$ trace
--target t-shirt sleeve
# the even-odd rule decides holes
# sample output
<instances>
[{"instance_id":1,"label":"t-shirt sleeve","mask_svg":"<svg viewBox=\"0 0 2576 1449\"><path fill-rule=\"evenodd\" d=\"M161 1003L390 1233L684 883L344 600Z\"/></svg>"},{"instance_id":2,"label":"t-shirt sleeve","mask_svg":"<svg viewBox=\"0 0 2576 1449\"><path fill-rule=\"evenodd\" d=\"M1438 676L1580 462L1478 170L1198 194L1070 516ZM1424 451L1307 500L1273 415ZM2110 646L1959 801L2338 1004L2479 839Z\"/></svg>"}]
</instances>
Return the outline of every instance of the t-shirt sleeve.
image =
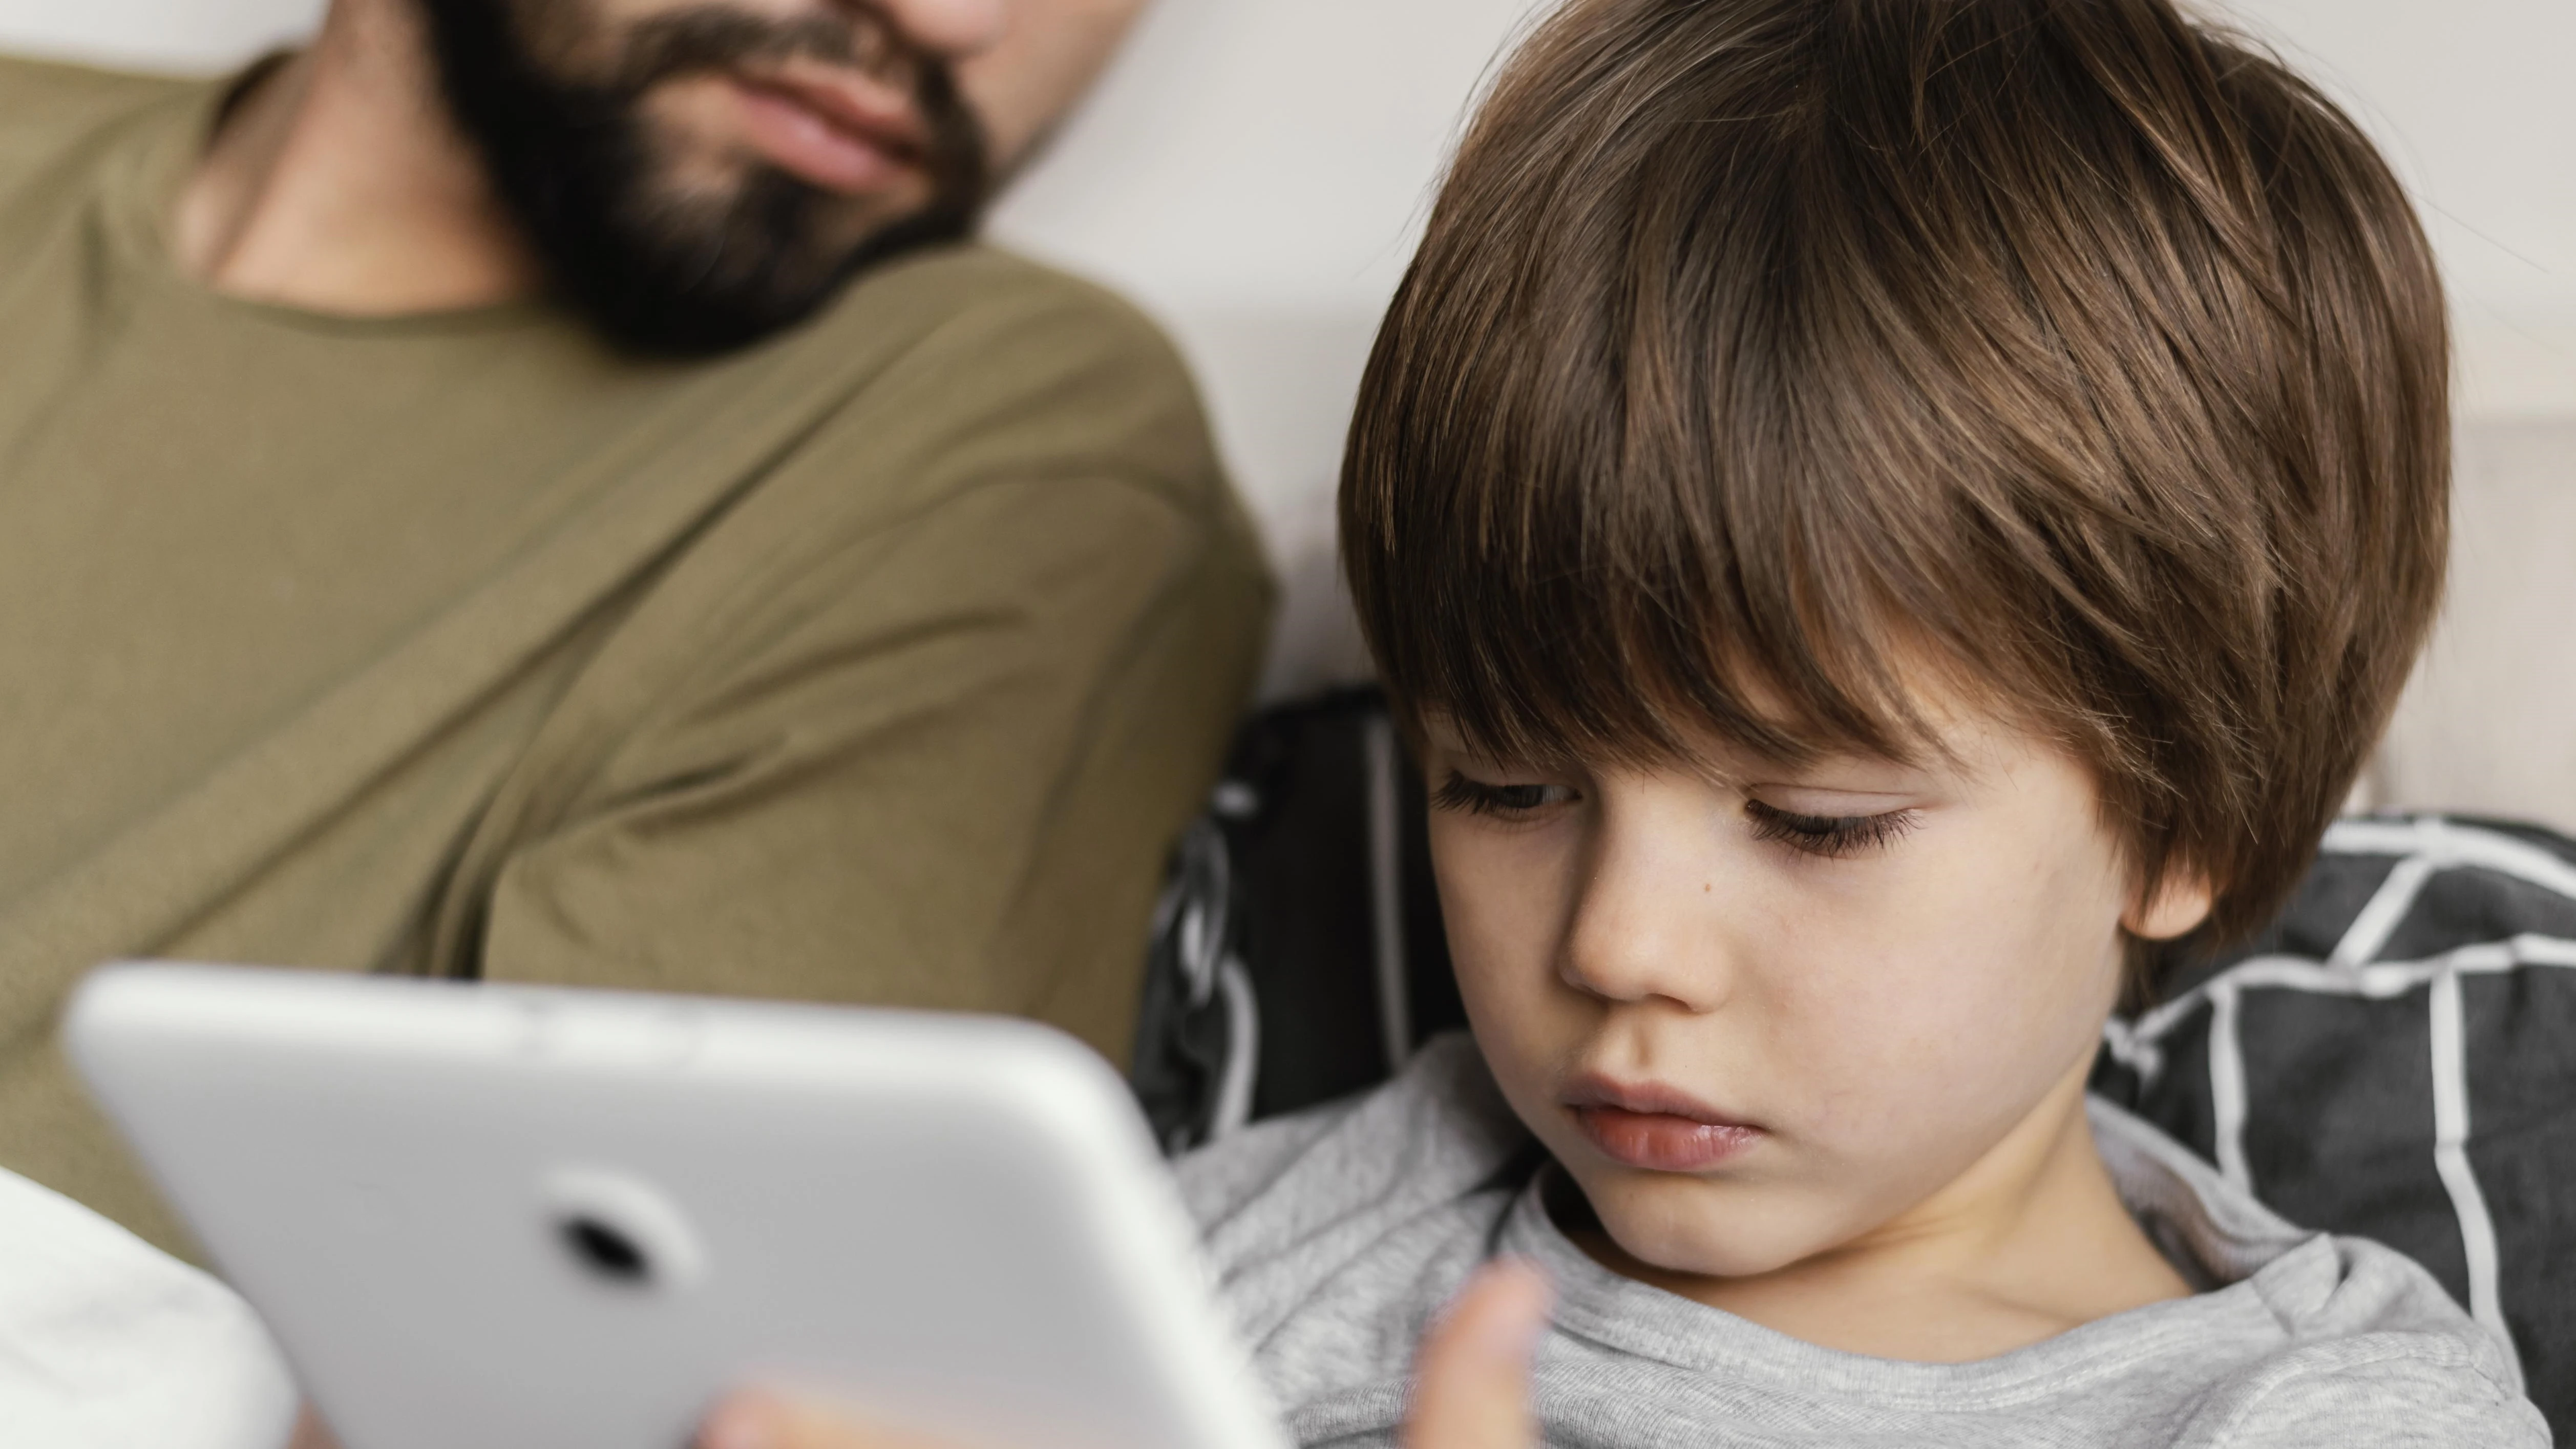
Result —
<instances>
[{"instance_id":1,"label":"t-shirt sleeve","mask_svg":"<svg viewBox=\"0 0 2576 1449\"><path fill-rule=\"evenodd\" d=\"M587 740L548 768L564 799L522 804L528 822L495 873L479 931L480 972L498 978L1014 1013L1051 1021L1120 1056L1131 1028L1148 916L1165 853L1209 787L1256 667L1268 597L1258 552L1216 470L1178 363L1114 315L1046 307L950 330L813 440L624 625L561 727Z\"/></svg>"},{"instance_id":2,"label":"t-shirt sleeve","mask_svg":"<svg viewBox=\"0 0 2576 1449\"><path fill-rule=\"evenodd\" d=\"M2230 1423L2209 1443L2229 1449L2542 1449L2552 1442L2547 1423L2528 1400L2463 1354L2442 1351L2449 1345L2422 1343L2420 1335L2380 1335L2337 1345L2334 1365L2285 1373L2230 1417Z\"/></svg>"},{"instance_id":3,"label":"t-shirt sleeve","mask_svg":"<svg viewBox=\"0 0 2576 1449\"><path fill-rule=\"evenodd\" d=\"M1246 1126L1177 1160L1173 1168L1186 1207L1203 1233L1210 1232L1273 1190L1300 1159L1344 1122L1358 1106L1357 1099L1328 1104Z\"/></svg>"}]
</instances>

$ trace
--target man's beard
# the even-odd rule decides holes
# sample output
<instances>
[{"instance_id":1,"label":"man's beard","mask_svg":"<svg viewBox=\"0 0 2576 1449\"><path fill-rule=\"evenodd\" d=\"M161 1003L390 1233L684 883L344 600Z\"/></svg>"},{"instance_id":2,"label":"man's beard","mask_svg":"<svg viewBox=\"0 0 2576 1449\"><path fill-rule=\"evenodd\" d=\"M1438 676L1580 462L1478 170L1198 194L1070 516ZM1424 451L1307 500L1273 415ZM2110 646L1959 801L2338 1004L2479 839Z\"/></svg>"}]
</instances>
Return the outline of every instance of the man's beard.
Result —
<instances>
[{"instance_id":1,"label":"man's beard","mask_svg":"<svg viewBox=\"0 0 2576 1449\"><path fill-rule=\"evenodd\" d=\"M897 50L897 32L881 18L870 29L836 12L781 24L714 3L638 22L597 76L567 77L536 55L527 24L565 24L561 12L537 22L529 11L565 6L565 0L420 0L446 99L559 297L617 347L648 354L704 356L747 344L811 316L855 274L898 254L970 235L987 193L989 169L981 130L939 58ZM756 163L729 195L690 194L669 181L643 108L648 92L661 82L796 58L857 67L889 57L909 70L927 141L919 161L931 187L927 203L903 216L867 219L864 201L834 194L765 163Z\"/></svg>"}]
</instances>

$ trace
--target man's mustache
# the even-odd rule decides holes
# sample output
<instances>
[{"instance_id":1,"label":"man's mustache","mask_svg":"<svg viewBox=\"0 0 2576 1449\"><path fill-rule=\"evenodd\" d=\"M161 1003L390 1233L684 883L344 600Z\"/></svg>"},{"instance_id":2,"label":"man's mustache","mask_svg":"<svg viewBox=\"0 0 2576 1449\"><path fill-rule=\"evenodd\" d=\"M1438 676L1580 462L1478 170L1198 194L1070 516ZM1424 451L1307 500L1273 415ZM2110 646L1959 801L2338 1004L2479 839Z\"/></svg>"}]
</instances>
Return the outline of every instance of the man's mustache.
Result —
<instances>
[{"instance_id":1,"label":"man's mustache","mask_svg":"<svg viewBox=\"0 0 2576 1449\"><path fill-rule=\"evenodd\" d=\"M992 179L981 128L964 103L947 63L913 44L894 23L873 5L856 5L788 20L760 17L726 4L710 3L637 22L623 44L620 58L607 81L581 86L584 113L598 115L627 113L651 88L675 78L807 61L862 72L911 94L929 131L925 157L947 208L968 216L981 207Z\"/></svg>"},{"instance_id":2,"label":"man's mustache","mask_svg":"<svg viewBox=\"0 0 2576 1449\"><path fill-rule=\"evenodd\" d=\"M930 63L887 19L869 10L860 14L822 13L775 21L720 4L710 4L638 21L625 41L618 64L602 89L634 97L665 81L687 75L804 60L861 71L898 85L915 86Z\"/></svg>"}]
</instances>

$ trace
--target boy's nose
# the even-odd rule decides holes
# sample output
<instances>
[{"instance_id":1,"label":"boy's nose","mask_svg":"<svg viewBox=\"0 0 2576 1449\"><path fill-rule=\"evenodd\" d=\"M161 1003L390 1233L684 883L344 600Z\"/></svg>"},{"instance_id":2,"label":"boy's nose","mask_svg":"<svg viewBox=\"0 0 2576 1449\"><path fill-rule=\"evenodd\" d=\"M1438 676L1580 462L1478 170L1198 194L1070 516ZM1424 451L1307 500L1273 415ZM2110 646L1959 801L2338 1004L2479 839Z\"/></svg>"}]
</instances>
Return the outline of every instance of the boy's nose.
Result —
<instances>
[{"instance_id":1,"label":"boy's nose","mask_svg":"<svg viewBox=\"0 0 2576 1449\"><path fill-rule=\"evenodd\" d=\"M916 45L946 58L957 59L988 49L999 40L1008 23L1012 0L879 0L884 15Z\"/></svg>"},{"instance_id":2,"label":"boy's nose","mask_svg":"<svg viewBox=\"0 0 2576 1449\"><path fill-rule=\"evenodd\" d=\"M1560 978L1576 989L1619 1004L1661 1000L1695 1013L1715 1010L1730 995L1733 972L1723 931L1714 930L1708 863L1701 852L1683 848L1647 823L1609 817L1594 841L1591 867L1578 898L1559 969Z\"/></svg>"}]
</instances>

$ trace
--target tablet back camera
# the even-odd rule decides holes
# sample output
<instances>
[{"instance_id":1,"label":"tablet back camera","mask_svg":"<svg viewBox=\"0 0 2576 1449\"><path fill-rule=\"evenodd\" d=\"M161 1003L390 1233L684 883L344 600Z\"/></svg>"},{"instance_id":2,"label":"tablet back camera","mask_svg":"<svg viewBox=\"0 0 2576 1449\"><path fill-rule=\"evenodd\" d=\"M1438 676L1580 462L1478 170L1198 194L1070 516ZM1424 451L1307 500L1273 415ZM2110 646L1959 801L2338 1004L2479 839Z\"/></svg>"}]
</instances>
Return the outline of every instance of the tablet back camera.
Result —
<instances>
[{"instance_id":1,"label":"tablet back camera","mask_svg":"<svg viewBox=\"0 0 2576 1449\"><path fill-rule=\"evenodd\" d=\"M577 1263L597 1279L625 1286L649 1286L654 1276L654 1265L641 1245L612 1225L588 1216L575 1216L559 1221L558 1231Z\"/></svg>"},{"instance_id":2,"label":"tablet back camera","mask_svg":"<svg viewBox=\"0 0 2576 1449\"><path fill-rule=\"evenodd\" d=\"M677 1291L695 1286L705 1278L706 1262L690 1222L667 1195L639 1177L611 1169L578 1165L547 1174L541 1194L552 1237L568 1262L583 1278L615 1289Z\"/></svg>"}]
</instances>

